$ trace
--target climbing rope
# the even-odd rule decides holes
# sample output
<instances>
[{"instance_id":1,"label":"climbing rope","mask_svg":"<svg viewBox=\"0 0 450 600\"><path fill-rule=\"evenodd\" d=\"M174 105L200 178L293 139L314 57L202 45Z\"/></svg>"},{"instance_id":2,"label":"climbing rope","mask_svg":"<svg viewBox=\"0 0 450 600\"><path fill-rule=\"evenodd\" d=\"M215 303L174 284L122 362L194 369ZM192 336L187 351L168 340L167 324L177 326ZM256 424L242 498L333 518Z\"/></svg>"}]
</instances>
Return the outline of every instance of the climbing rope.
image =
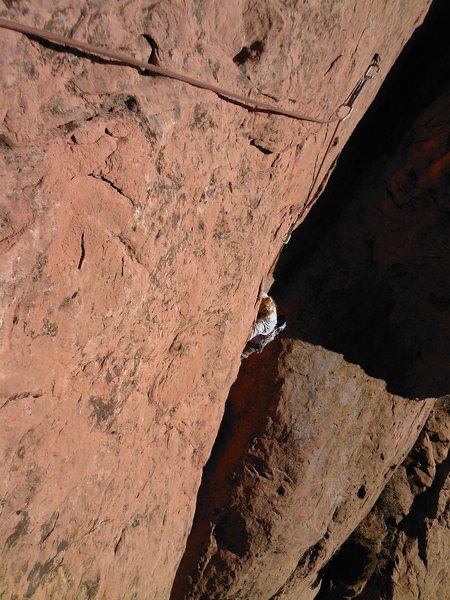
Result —
<instances>
[{"instance_id":1,"label":"climbing rope","mask_svg":"<svg viewBox=\"0 0 450 600\"><path fill-rule=\"evenodd\" d=\"M288 243L291 234L294 229L296 224L310 206L314 199L313 192L322 169L331 147L335 139L342 120L337 123L323 157L318 170L314 177L309 190L306 201L301 212L297 215L284 239L284 244ZM342 106L347 107L349 111L347 117L352 113L355 102L368 80L372 78L374 72L378 72L380 68L380 63L381 59L379 54L375 54L364 74L355 86L345 101Z\"/></svg>"},{"instance_id":2,"label":"climbing rope","mask_svg":"<svg viewBox=\"0 0 450 600\"><path fill-rule=\"evenodd\" d=\"M318 169L314 176L307 195L306 201L302 209L292 222L283 240L284 246L289 242L296 225L310 207L313 202L318 190L313 194L318 180L327 157L335 139L339 128L343 120L352 114L355 102L368 80L372 78L374 73L380 71L380 66L381 58L379 54L375 54L363 75L354 87L347 98L341 106L348 108L348 113L345 118L337 122L329 142ZM269 271L272 274L283 250L282 245L275 258ZM339 153L334 162L335 163L339 157Z\"/></svg>"},{"instance_id":3,"label":"climbing rope","mask_svg":"<svg viewBox=\"0 0 450 600\"><path fill-rule=\"evenodd\" d=\"M0 18L0 27L22 33L35 38L40 38L71 48L76 48L92 55L101 56L120 63L138 68L143 71L148 71L161 76L177 80L199 88L211 91L223 99L237 103L250 110L281 115L291 118L321 124L327 124L335 122L340 123L349 117L352 111L351 96L327 119L321 119L301 114L263 102L257 101L247 97L206 82L188 76L163 67L154 65L141 61L122 53L94 46L88 43L69 38L58 34L35 28L6 19ZM365 82L360 80L361 88Z\"/></svg>"},{"instance_id":4,"label":"climbing rope","mask_svg":"<svg viewBox=\"0 0 450 600\"><path fill-rule=\"evenodd\" d=\"M336 123L333 134L325 152L317 172L313 178L304 206L291 224L283 242L287 244L296 225L311 205L314 199L313 193L324 164L341 123L347 119L352 113L355 102L368 80L372 78L374 71L379 71L380 56L376 53L370 64L347 98L334 112L329 119L321 119L305 115L250 98L220 87L174 71L166 68L141 61L122 53L102 48L77 40L5 19L0 18L0 27L18 32L36 38L44 39L69 48L75 48L91 55L100 56L122 64L127 65L165 77L180 81L195 87L211 91L216 94L222 99L236 103L250 110L280 115L299 120L322 124ZM281 247L269 271L272 272L281 254L283 247Z\"/></svg>"}]
</instances>

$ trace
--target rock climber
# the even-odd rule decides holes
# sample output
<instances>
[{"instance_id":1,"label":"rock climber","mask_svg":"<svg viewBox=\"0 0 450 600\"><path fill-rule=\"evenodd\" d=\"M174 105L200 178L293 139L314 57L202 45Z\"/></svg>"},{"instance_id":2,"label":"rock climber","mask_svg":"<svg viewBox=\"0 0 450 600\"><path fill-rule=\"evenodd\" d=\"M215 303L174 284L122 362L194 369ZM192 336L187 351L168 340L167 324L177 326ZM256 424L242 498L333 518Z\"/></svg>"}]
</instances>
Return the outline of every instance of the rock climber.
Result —
<instances>
[{"instance_id":1,"label":"rock climber","mask_svg":"<svg viewBox=\"0 0 450 600\"><path fill-rule=\"evenodd\" d=\"M263 293L256 321L253 326L251 332L241 356L241 359L246 358L254 352L261 352L264 347L275 338L277 334L285 328L286 324L284 317L277 318L277 311L275 301L265 293Z\"/></svg>"}]
</instances>

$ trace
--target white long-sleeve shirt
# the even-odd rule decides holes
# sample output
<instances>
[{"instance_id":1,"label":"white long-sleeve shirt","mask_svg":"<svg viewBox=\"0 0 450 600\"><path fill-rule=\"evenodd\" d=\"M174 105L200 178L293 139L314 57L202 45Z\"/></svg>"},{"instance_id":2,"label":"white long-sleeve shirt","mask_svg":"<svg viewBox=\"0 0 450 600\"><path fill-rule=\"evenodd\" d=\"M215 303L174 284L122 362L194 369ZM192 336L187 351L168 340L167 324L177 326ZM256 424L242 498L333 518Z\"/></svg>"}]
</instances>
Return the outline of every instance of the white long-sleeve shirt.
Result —
<instances>
[{"instance_id":1,"label":"white long-sleeve shirt","mask_svg":"<svg viewBox=\"0 0 450 600\"><path fill-rule=\"evenodd\" d=\"M254 324L250 335L247 341L257 336L262 335L267 335L273 332L277 324L277 315L275 310L267 317L263 319L258 319Z\"/></svg>"},{"instance_id":2,"label":"white long-sleeve shirt","mask_svg":"<svg viewBox=\"0 0 450 600\"><path fill-rule=\"evenodd\" d=\"M248 341L259 335L267 335L273 332L277 324L277 313L275 309L273 312L263 319L257 319L252 328L251 333L247 341ZM267 297L267 294L263 294L263 297Z\"/></svg>"}]
</instances>

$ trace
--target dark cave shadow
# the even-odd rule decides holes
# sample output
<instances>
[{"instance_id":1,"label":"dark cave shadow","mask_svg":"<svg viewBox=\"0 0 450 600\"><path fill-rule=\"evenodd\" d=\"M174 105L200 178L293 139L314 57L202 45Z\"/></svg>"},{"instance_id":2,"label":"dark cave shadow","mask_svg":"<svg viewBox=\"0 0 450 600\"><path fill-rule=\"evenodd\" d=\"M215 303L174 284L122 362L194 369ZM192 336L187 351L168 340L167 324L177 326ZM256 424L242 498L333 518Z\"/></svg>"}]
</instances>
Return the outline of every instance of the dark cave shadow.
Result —
<instances>
[{"instance_id":1,"label":"dark cave shadow","mask_svg":"<svg viewBox=\"0 0 450 600\"><path fill-rule=\"evenodd\" d=\"M446 395L450 392L450 335L445 335L450 329L450 246L450 206L447 189L450 173L448 167L436 184L419 187L421 174L413 164L407 176L400 205L388 186L382 189L384 173L389 180L389 162L397 152L417 118L450 87L450 49L447 27L450 17L450 4L442 0L435 0L422 26L414 34L386 79L372 105L355 130L343 151L326 189L283 251L274 273L275 283L271 291L288 319L287 336L321 346L344 355L345 359L362 367L367 374L385 381L389 392L409 398L421 399ZM401 250L414 235L411 253ZM431 125L429 133L432 140L435 131ZM377 184L380 188L376 194L371 191ZM392 253L390 264L386 257Z\"/></svg>"},{"instance_id":2,"label":"dark cave shadow","mask_svg":"<svg viewBox=\"0 0 450 600\"><path fill-rule=\"evenodd\" d=\"M360 224L345 211L340 222L320 242L313 225L304 224L296 240L293 236L289 252L302 258L287 278L275 273L276 281L272 291L288 320L287 336L343 354L346 361L359 365L370 376L384 380L389 392L403 397L421 399L444 396L450 392L450 343L444 332L450 325L450 255L443 252L434 265L432 259L419 254L405 264L400 262L382 270L374 257L373 244L383 244L383 240L370 239L365 229L355 230ZM446 234L450 240L450 220L444 217L441 221L442 237ZM308 260L302 251L306 245L314 242L319 244ZM316 214L317 226L321 226L320 215Z\"/></svg>"},{"instance_id":3,"label":"dark cave shadow","mask_svg":"<svg viewBox=\"0 0 450 600\"><path fill-rule=\"evenodd\" d=\"M399 210L394 203L386 203L383 193L378 197L383 204L383 216L379 218L373 196L367 189L367 183L348 201L337 180L318 202L300 228L293 236L275 272L275 283L271 292L287 317L288 325L286 335L342 354L347 361L360 365L368 375L384 380L389 392L403 397L419 399L444 396L450 392L450 338L446 333L450 328L450 246L444 239L450 240L450 205L443 189L438 190L439 199L430 192L420 193L414 206Z\"/></svg>"}]
</instances>

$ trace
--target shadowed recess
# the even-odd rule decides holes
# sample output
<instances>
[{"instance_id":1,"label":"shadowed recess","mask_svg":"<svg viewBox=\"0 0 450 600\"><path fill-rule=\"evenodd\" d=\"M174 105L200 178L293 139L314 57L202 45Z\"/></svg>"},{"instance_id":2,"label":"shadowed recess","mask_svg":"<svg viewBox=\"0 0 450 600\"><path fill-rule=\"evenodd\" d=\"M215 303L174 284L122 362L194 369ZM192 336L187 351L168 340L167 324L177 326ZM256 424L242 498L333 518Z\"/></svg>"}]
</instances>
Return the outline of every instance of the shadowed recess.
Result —
<instances>
[{"instance_id":1,"label":"shadowed recess","mask_svg":"<svg viewBox=\"0 0 450 600\"><path fill-rule=\"evenodd\" d=\"M302 225L293 235L277 266L273 291L287 313L290 336L342 353L347 360L361 366L369 375L385 380L389 391L405 397L425 398L442 396L450 391L450 210L448 183L450 176L450 161L448 152L449 102L446 92L450 83L450 56L445 25L450 17L450 6L438 1L433 6L424 26L418 30L383 85L381 92L345 148L327 188ZM427 109L435 101L435 107Z\"/></svg>"}]
</instances>

